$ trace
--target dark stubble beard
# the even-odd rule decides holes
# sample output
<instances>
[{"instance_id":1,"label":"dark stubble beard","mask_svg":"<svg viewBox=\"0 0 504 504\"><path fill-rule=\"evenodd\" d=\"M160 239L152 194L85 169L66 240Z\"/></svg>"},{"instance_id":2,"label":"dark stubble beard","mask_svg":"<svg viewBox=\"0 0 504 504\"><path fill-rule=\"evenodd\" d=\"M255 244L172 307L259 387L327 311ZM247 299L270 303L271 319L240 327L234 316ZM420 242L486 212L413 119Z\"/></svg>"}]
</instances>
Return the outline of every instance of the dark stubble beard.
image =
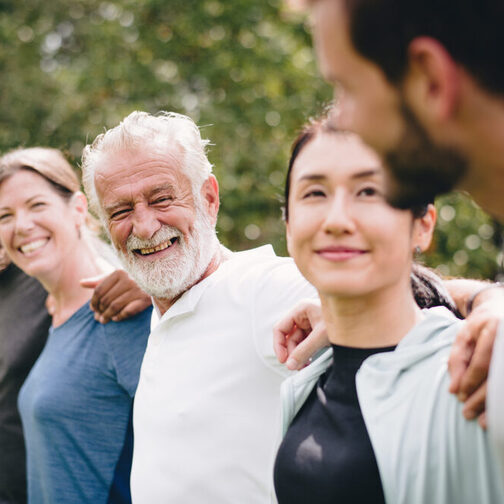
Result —
<instances>
[{"instance_id":1,"label":"dark stubble beard","mask_svg":"<svg viewBox=\"0 0 504 504\"><path fill-rule=\"evenodd\" d=\"M459 154L450 149L437 146L432 142L424 128L418 121L409 107L403 102L401 112L404 120L405 128L402 140L394 151L387 152L384 157L389 176L387 191L387 200L392 206L402 209L406 209L432 202L437 195L448 192L454 188L467 171L468 167L467 161Z\"/></svg>"}]
</instances>

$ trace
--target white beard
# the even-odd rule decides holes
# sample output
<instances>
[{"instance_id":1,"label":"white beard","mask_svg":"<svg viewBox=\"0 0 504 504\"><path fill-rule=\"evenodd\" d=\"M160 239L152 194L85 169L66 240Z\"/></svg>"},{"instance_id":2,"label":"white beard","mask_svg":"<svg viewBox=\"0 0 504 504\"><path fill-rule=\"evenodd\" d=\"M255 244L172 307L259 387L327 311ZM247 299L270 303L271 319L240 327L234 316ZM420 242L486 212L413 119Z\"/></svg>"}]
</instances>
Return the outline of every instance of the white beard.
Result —
<instances>
[{"instance_id":1,"label":"white beard","mask_svg":"<svg viewBox=\"0 0 504 504\"><path fill-rule=\"evenodd\" d=\"M155 298L162 299L174 299L200 280L215 254L219 245L215 229L211 224L203 210L197 204L195 219L192 232L187 241L177 228L165 225L149 240L143 240L130 234L126 244L127 248L127 253L115 249L126 270L140 287L144 291ZM175 237L178 237L177 252L171 256L154 261L143 261L132 250L143 248L152 248Z\"/></svg>"}]
</instances>

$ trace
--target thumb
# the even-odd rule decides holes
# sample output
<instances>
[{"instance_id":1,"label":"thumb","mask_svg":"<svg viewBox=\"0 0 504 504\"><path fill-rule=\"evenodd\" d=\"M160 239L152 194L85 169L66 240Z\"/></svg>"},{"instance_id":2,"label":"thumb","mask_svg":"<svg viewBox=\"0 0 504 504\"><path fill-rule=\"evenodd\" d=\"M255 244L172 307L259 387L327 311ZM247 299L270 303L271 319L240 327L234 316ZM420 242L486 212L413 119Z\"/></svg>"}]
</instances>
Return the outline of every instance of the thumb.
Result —
<instances>
[{"instance_id":1,"label":"thumb","mask_svg":"<svg viewBox=\"0 0 504 504\"><path fill-rule=\"evenodd\" d=\"M93 277L85 278L80 280L80 284L82 287L95 289L94 288L108 275L104 274L103 274Z\"/></svg>"},{"instance_id":2,"label":"thumb","mask_svg":"<svg viewBox=\"0 0 504 504\"><path fill-rule=\"evenodd\" d=\"M462 378L467 369L472 356L474 346L471 344L470 333L466 322L463 326L456 338L455 342L453 343L448 363L448 369L450 374L451 380L449 387L449 393L458 394Z\"/></svg>"}]
</instances>

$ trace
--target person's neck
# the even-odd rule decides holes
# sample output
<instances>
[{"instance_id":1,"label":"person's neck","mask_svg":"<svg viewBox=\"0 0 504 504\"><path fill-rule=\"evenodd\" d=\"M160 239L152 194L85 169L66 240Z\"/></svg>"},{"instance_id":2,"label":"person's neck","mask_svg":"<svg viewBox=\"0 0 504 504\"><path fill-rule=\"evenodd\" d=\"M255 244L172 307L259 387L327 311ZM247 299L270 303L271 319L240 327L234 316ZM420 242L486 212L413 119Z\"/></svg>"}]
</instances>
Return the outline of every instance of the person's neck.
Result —
<instances>
[{"instance_id":1,"label":"person's neck","mask_svg":"<svg viewBox=\"0 0 504 504\"><path fill-rule=\"evenodd\" d=\"M345 297L327 296L320 294L323 316L326 323L329 340L333 344L358 348L377 348L397 345L412 327L422 319L422 313L415 301L408 285L400 289L394 287L364 296L356 297Z\"/></svg>"},{"instance_id":2,"label":"person's neck","mask_svg":"<svg viewBox=\"0 0 504 504\"><path fill-rule=\"evenodd\" d=\"M211 260L208 266L200 278L185 290L175 297L170 299L162 298L153 298L155 305L162 317L174 303L186 292L216 271L222 263L231 257L232 252L224 246L219 244L214 255Z\"/></svg>"},{"instance_id":3,"label":"person's neck","mask_svg":"<svg viewBox=\"0 0 504 504\"><path fill-rule=\"evenodd\" d=\"M465 145L461 145L470 161L471 166L466 177L460 183L460 189L469 192L476 202L480 204L485 211L502 220L504 216L503 192L504 184L504 100L480 92L472 101L463 123L463 127L466 134L462 137Z\"/></svg>"},{"instance_id":4,"label":"person's neck","mask_svg":"<svg viewBox=\"0 0 504 504\"><path fill-rule=\"evenodd\" d=\"M58 327L71 317L83 304L90 300L93 293L91 289L85 288L80 285L81 278L87 278L99 275L104 272L95 260L92 253L86 247L82 247L81 252L77 254L73 254L66 257L64 262L59 269L50 275L39 280L50 295L50 302L48 307L53 320L53 326Z\"/></svg>"}]
</instances>

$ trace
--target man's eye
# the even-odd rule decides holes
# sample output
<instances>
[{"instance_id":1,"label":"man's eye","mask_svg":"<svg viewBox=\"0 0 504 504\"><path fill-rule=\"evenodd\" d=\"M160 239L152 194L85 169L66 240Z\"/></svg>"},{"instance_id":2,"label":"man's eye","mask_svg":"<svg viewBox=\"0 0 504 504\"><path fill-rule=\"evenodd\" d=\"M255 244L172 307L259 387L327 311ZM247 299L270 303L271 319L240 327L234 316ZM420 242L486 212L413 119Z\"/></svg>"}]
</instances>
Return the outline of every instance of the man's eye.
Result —
<instances>
[{"instance_id":1,"label":"man's eye","mask_svg":"<svg viewBox=\"0 0 504 504\"><path fill-rule=\"evenodd\" d=\"M34 202L31 206L31 208L41 208L45 206L46 206L45 202Z\"/></svg>"},{"instance_id":2,"label":"man's eye","mask_svg":"<svg viewBox=\"0 0 504 504\"><path fill-rule=\"evenodd\" d=\"M153 204L160 204L169 202L173 201L173 198L168 196L165 196L158 198L154 201L153 200Z\"/></svg>"},{"instance_id":3,"label":"man's eye","mask_svg":"<svg viewBox=\"0 0 504 504\"><path fill-rule=\"evenodd\" d=\"M9 217L13 215L12 214L6 213L2 214L0 214L0 222L8 220Z\"/></svg>"},{"instance_id":4,"label":"man's eye","mask_svg":"<svg viewBox=\"0 0 504 504\"><path fill-rule=\"evenodd\" d=\"M110 216L111 219L119 219L125 216L129 211L129 209L120 209L122 210L118 210L112 213Z\"/></svg>"}]
</instances>

